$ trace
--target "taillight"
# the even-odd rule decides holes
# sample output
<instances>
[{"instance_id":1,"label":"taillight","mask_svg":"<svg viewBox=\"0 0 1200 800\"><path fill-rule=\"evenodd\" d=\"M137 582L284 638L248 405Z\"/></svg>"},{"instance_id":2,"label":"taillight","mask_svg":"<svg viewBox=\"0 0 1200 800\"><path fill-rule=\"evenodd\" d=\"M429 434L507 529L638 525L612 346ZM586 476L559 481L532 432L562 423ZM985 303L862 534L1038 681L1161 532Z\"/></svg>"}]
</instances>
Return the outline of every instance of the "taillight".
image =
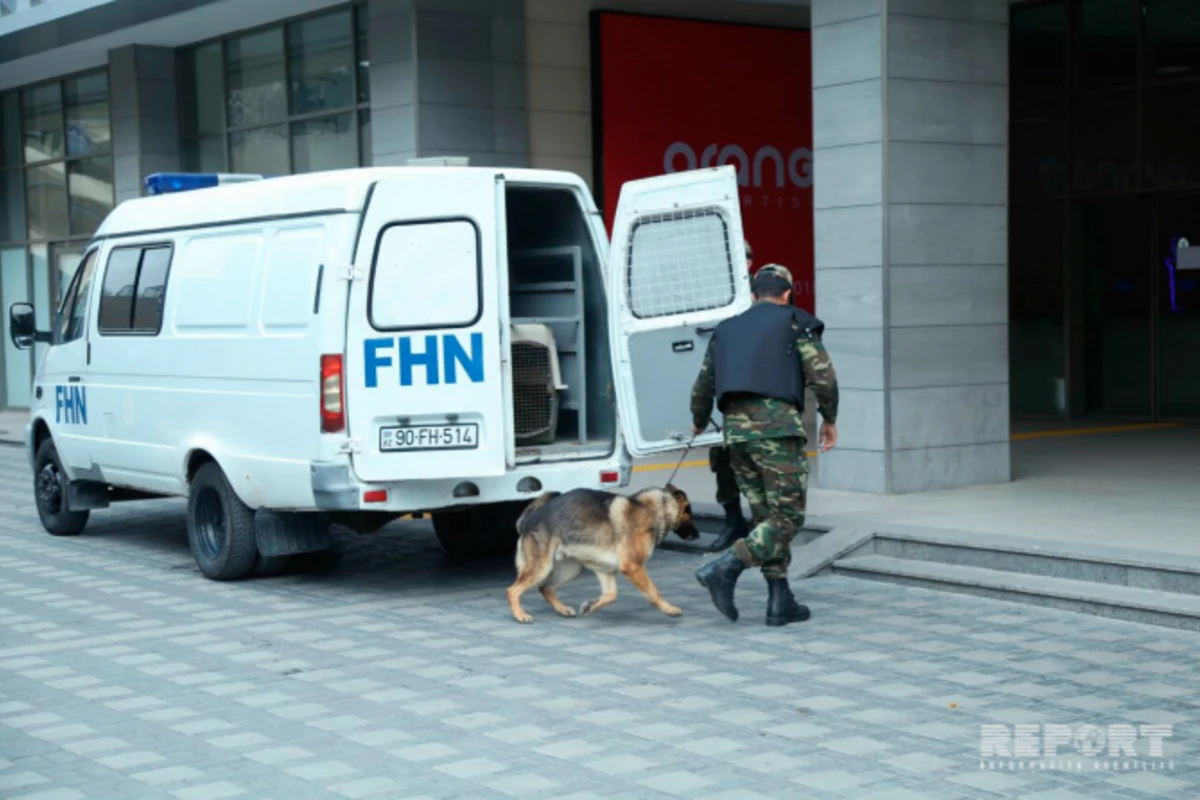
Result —
<instances>
[{"instance_id":1,"label":"taillight","mask_svg":"<svg viewBox=\"0 0 1200 800\"><path fill-rule=\"evenodd\" d=\"M325 433L344 431L345 421L343 359L339 353L332 355L322 355L320 361L320 373L321 381L320 396L321 430Z\"/></svg>"},{"instance_id":2,"label":"taillight","mask_svg":"<svg viewBox=\"0 0 1200 800\"><path fill-rule=\"evenodd\" d=\"M600 474L600 480L602 484L618 483L620 479L619 471L602 471Z\"/></svg>"}]
</instances>

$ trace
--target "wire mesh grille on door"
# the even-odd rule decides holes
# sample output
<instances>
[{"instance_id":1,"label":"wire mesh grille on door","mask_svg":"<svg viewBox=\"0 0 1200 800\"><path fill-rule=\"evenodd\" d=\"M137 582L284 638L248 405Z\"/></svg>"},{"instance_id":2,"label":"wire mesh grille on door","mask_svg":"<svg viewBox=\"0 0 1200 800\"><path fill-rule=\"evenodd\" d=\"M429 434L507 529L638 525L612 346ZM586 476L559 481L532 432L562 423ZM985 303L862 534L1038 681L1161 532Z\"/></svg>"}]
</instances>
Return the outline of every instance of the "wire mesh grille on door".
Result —
<instances>
[{"instance_id":1,"label":"wire mesh grille on door","mask_svg":"<svg viewBox=\"0 0 1200 800\"><path fill-rule=\"evenodd\" d=\"M549 348L539 343L526 341L514 341L512 345L514 419L516 440L523 443L534 441L553 441L557 420L558 405L551 364L552 355Z\"/></svg>"},{"instance_id":2,"label":"wire mesh grille on door","mask_svg":"<svg viewBox=\"0 0 1200 800\"><path fill-rule=\"evenodd\" d=\"M626 281L631 311L638 318L651 318L725 307L735 300L734 269L728 229L723 217L713 209L692 209L642 216L634 225L625 251Z\"/></svg>"}]
</instances>

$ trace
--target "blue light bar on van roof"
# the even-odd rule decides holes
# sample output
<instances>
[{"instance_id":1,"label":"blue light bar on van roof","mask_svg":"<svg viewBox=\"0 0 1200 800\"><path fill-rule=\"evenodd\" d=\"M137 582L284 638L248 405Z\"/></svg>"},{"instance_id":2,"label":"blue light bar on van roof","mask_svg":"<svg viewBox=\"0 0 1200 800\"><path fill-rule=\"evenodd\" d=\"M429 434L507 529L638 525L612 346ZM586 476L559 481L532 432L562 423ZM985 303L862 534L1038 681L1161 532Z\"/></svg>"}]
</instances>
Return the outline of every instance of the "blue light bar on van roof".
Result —
<instances>
[{"instance_id":1,"label":"blue light bar on van roof","mask_svg":"<svg viewBox=\"0 0 1200 800\"><path fill-rule=\"evenodd\" d=\"M255 174L193 173L154 173L144 179L145 187L149 195L183 192L229 184L262 180L264 176Z\"/></svg>"}]
</instances>

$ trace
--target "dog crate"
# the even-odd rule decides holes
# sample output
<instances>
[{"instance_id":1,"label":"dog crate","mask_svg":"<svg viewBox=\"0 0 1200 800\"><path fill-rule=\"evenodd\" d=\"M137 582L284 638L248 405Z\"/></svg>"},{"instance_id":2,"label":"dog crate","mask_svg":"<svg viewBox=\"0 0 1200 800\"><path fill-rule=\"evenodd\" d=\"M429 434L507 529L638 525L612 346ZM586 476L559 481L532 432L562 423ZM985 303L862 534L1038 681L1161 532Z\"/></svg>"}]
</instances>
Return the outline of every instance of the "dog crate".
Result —
<instances>
[{"instance_id":1,"label":"dog crate","mask_svg":"<svg viewBox=\"0 0 1200 800\"><path fill-rule=\"evenodd\" d=\"M567 388L562 382L557 348L552 331L546 324L512 324L511 342L514 419L516 443L524 445L551 444L556 440L560 403L559 393Z\"/></svg>"}]
</instances>

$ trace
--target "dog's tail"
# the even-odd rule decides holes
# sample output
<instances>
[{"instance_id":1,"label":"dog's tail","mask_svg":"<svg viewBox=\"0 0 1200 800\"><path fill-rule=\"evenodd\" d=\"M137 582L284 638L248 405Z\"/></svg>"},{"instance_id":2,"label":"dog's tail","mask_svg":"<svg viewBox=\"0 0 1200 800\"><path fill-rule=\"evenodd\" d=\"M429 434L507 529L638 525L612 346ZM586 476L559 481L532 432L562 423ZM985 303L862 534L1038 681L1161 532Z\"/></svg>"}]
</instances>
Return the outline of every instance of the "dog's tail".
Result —
<instances>
[{"instance_id":1,"label":"dog's tail","mask_svg":"<svg viewBox=\"0 0 1200 800\"><path fill-rule=\"evenodd\" d=\"M518 518L515 525L518 535L525 535L536 523L539 516L536 512L562 493L558 492L546 492L541 495L530 502L528 506L524 509Z\"/></svg>"}]
</instances>

